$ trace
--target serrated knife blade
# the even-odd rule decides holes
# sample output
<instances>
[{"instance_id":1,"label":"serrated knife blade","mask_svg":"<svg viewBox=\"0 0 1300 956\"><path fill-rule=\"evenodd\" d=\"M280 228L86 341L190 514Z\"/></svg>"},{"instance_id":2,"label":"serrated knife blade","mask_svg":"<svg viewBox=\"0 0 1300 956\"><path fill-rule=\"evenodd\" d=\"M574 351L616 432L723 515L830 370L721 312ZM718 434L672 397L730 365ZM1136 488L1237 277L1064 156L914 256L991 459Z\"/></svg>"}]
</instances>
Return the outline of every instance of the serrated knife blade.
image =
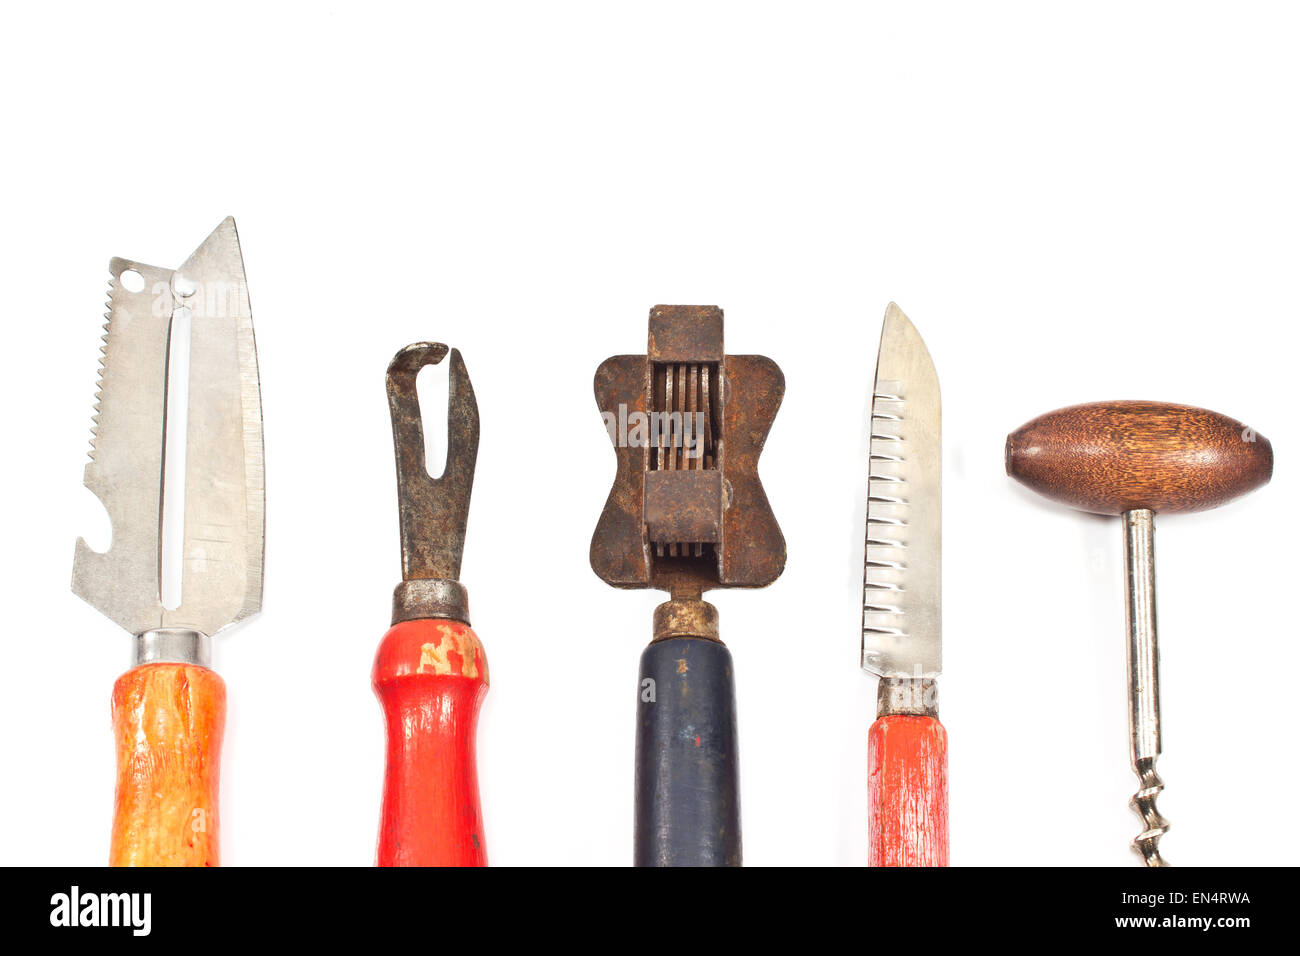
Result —
<instances>
[{"instance_id":1,"label":"serrated knife blade","mask_svg":"<svg viewBox=\"0 0 1300 956\"><path fill-rule=\"evenodd\" d=\"M937 374L927 349L917 330L896 304L890 303L885 315L879 349L872 403L863 601L861 667L882 678L934 679L941 671L941 403Z\"/></svg>"}]
</instances>

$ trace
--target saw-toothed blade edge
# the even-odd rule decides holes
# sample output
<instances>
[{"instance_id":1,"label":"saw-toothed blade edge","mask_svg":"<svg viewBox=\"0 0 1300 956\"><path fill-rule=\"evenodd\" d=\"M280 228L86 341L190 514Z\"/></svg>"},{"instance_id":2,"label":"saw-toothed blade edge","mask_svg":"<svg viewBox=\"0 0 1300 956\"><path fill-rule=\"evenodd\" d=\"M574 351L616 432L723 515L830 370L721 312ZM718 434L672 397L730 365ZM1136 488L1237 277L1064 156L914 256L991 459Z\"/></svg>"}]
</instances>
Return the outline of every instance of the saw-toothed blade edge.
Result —
<instances>
[{"instance_id":1,"label":"saw-toothed blade edge","mask_svg":"<svg viewBox=\"0 0 1300 956\"><path fill-rule=\"evenodd\" d=\"M934 678L941 671L941 402L936 372L923 341L907 317L892 302L886 313L879 352L872 406L863 600L862 668L884 678Z\"/></svg>"},{"instance_id":2,"label":"saw-toothed blade edge","mask_svg":"<svg viewBox=\"0 0 1300 956\"><path fill-rule=\"evenodd\" d=\"M93 419L91 459L85 469L84 483L102 502L112 525L112 542L106 553L94 552L82 538L76 542L72 586L74 592L130 632L137 633L162 626L163 614L159 591L161 516L169 327L172 313L171 271L115 257L110 264L110 297ZM130 270L144 279L139 292L128 291L120 277Z\"/></svg>"},{"instance_id":3,"label":"saw-toothed blade edge","mask_svg":"<svg viewBox=\"0 0 1300 956\"><path fill-rule=\"evenodd\" d=\"M225 219L178 270L169 271L115 259L91 464L87 466L85 484L101 499L112 523L113 539L108 552L96 553L78 539L73 574L73 591L132 633L163 627L192 629L211 635L261 609L264 526L264 466L260 388L251 313L234 219ZM163 608L160 596L161 529L168 342L173 312L188 308L191 333L188 420L186 435L185 516L180 605L174 611ZM129 268L144 276L144 288L136 294L124 289L119 277Z\"/></svg>"}]
</instances>

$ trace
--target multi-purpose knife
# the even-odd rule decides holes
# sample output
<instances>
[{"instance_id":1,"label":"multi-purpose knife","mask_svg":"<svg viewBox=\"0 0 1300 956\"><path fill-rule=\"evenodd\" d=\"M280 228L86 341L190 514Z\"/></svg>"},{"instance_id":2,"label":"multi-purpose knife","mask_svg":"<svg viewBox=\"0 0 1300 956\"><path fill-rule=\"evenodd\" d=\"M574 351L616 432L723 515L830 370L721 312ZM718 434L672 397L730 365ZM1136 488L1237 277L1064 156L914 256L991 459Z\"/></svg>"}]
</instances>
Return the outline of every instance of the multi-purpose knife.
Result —
<instances>
[{"instance_id":1,"label":"multi-purpose knife","mask_svg":"<svg viewBox=\"0 0 1300 956\"><path fill-rule=\"evenodd\" d=\"M225 718L225 684L209 666L211 636L261 610L264 510L262 414L255 344L241 252L233 219L226 218L179 268L173 271L116 258L112 260L109 305L86 486L100 499L112 523L112 545L102 554L77 540L71 589L134 636L134 665L114 684L112 706L117 752L117 784L110 856L111 865L217 865L219 754ZM168 419L168 388L177 384L179 371L169 368L172 335L183 322L190 328L188 399L185 432L184 521L179 604L165 607L162 595L164 470L169 431L179 427Z\"/></svg>"},{"instance_id":2,"label":"multi-purpose knife","mask_svg":"<svg viewBox=\"0 0 1300 956\"><path fill-rule=\"evenodd\" d=\"M919 333L899 308L891 302L884 318L872 401L863 601L861 660L863 668L879 678L876 722L870 727L868 748L869 862L871 866L947 866L948 855L947 735L938 718L936 679L941 671L941 405L937 373Z\"/></svg>"}]
</instances>

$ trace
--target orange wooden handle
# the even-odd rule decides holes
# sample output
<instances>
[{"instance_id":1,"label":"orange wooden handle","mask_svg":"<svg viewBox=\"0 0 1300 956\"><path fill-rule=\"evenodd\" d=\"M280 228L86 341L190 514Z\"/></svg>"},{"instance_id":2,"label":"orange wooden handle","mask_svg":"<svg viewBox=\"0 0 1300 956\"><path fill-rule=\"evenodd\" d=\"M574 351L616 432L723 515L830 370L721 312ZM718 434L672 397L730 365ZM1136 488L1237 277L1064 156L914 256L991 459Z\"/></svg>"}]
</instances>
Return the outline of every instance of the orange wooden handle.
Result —
<instances>
[{"instance_id":1,"label":"orange wooden handle","mask_svg":"<svg viewBox=\"0 0 1300 956\"><path fill-rule=\"evenodd\" d=\"M870 729L868 754L869 856L870 866L948 866L948 856L947 734L942 725L934 716L890 715L877 719Z\"/></svg>"},{"instance_id":2,"label":"orange wooden handle","mask_svg":"<svg viewBox=\"0 0 1300 956\"><path fill-rule=\"evenodd\" d=\"M112 708L117 757L117 781L110 859L111 866L218 866L218 804L220 749L225 720L226 696L224 681L214 672L204 667L175 663L156 663L139 666L122 675L114 686Z\"/></svg>"},{"instance_id":3,"label":"orange wooden handle","mask_svg":"<svg viewBox=\"0 0 1300 956\"><path fill-rule=\"evenodd\" d=\"M488 689L487 657L479 640L470 626L452 620L406 620L392 627L381 642L371 679L385 713L387 728L387 760L377 860L379 866L486 866L487 860L476 768L476 726L479 709Z\"/></svg>"}]
</instances>

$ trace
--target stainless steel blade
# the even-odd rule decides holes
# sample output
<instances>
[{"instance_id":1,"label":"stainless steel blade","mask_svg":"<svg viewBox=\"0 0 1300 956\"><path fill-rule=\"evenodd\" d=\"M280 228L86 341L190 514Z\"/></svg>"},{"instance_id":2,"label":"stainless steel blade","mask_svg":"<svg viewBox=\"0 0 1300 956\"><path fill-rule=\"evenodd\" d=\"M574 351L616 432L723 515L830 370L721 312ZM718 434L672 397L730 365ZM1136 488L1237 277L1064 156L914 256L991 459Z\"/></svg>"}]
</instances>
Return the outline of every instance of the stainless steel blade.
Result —
<instances>
[{"instance_id":1,"label":"stainless steel blade","mask_svg":"<svg viewBox=\"0 0 1300 956\"><path fill-rule=\"evenodd\" d=\"M171 615L170 626L192 627L207 635L256 613L261 607L264 546L264 457L259 374L247 285L235 223L228 217L176 272L177 295L192 309L184 540L181 605Z\"/></svg>"},{"instance_id":2,"label":"stainless steel blade","mask_svg":"<svg viewBox=\"0 0 1300 956\"><path fill-rule=\"evenodd\" d=\"M938 380L930 355L912 323L893 302L886 311L881 336L872 405L863 605L862 667L886 678L934 678L941 671L941 406Z\"/></svg>"},{"instance_id":3,"label":"stainless steel blade","mask_svg":"<svg viewBox=\"0 0 1300 956\"><path fill-rule=\"evenodd\" d=\"M161 507L169 331L172 311L171 271L116 258L110 262L110 292L94 418L91 458L85 469L84 483L104 505L112 527L112 543L105 553L94 552L82 538L76 542L72 586L74 592L133 634L161 626L162 609L159 595ZM144 278L141 291L131 292L122 283L123 273L135 272Z\"/></svg>"},{"instance_id":4,"label":"stainless steel blade","mask_svg":"<svg viewBox=\"0 0 1300 956\"><path fill-rule=\"evenodd\" d=\"M84 483L102 500L112 522L113 540L108 552L94 553L82 538L77 541L72 590L135 635L158 628L182 628L210 635L258 611L261 605L264 526L264 463L258 367L244 271L234 220L225 219L179 269L173 272L116 259L111 264L113 279L95 437ZM188 308L191 328L188 422L186 433L185 517L181 604L173 611L163 607L160 594L161 528L169 335L174 314ZM138 271L145 279L141 292L127 292L120 280L126 270Z\"/></svg>"}]
</instances>

